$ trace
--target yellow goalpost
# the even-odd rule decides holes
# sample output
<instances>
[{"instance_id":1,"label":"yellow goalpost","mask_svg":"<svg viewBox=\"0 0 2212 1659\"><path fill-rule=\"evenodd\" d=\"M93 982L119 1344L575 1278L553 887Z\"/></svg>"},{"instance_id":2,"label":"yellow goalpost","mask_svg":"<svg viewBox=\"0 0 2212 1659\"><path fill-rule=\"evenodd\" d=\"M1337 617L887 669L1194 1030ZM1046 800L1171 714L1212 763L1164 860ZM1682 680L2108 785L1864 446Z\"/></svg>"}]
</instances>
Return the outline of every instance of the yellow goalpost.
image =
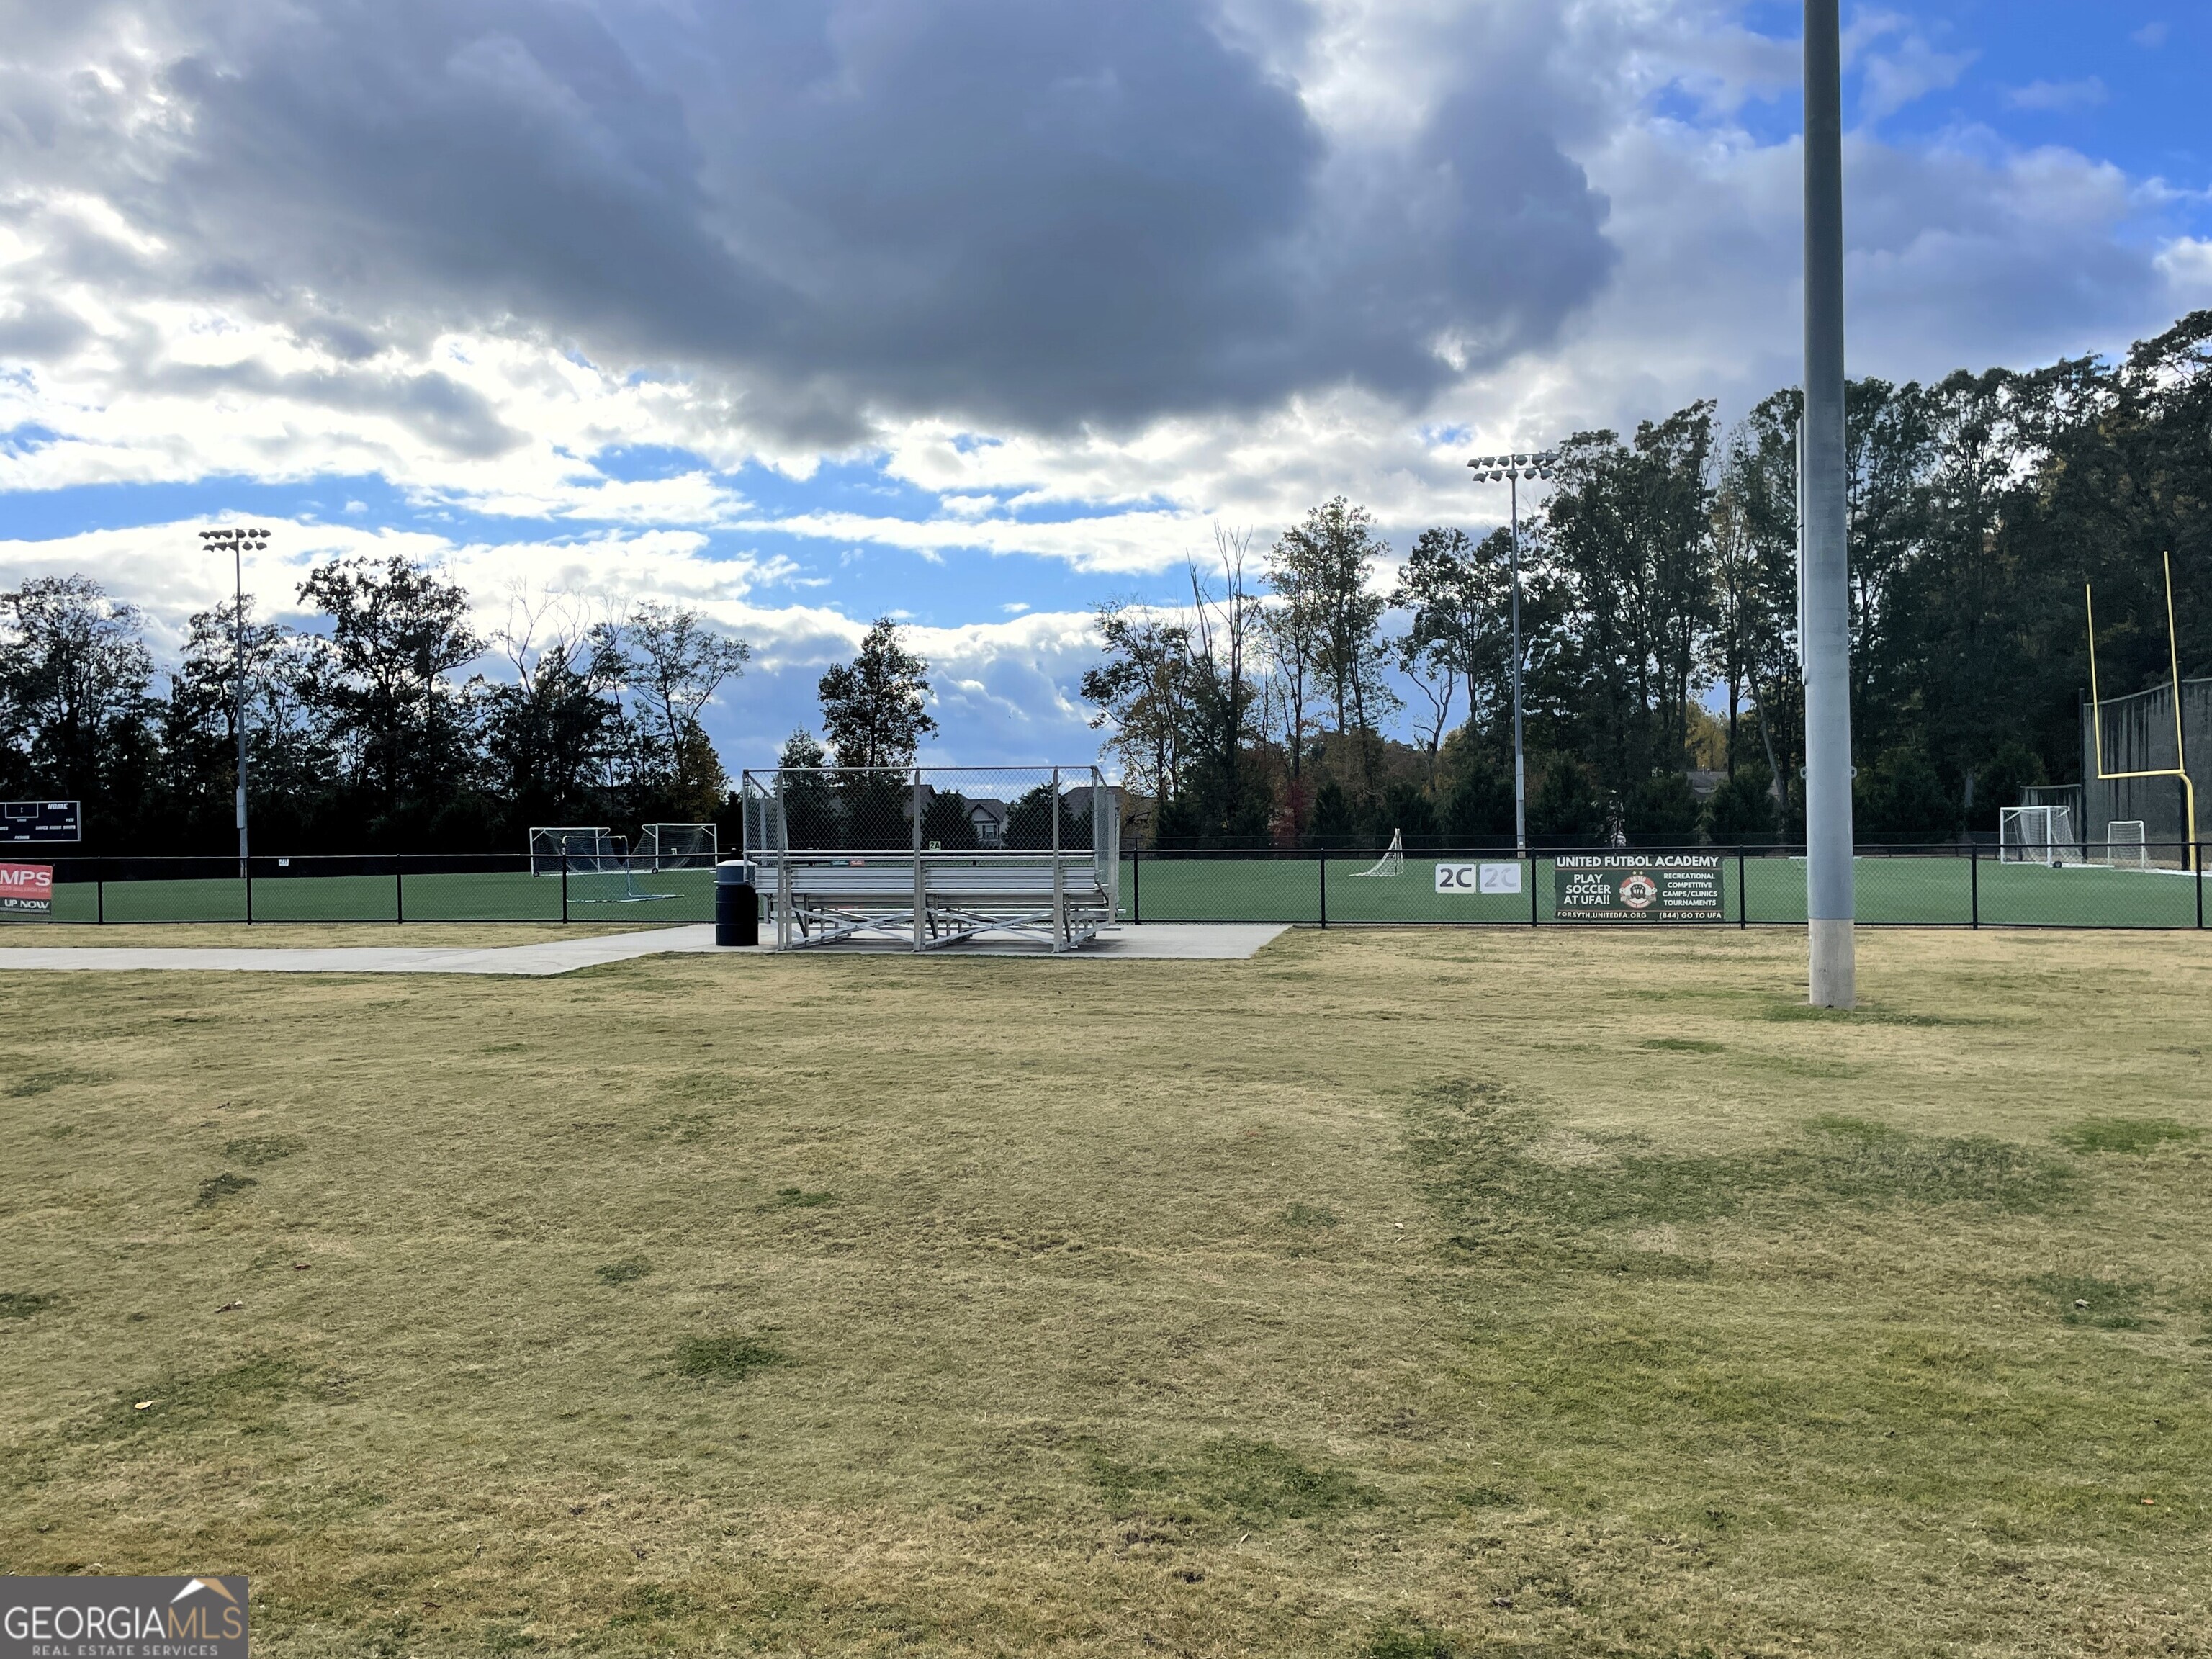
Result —
<instances>
[{"instance_id":1,"label":"yellow goalpost","mask_svg":"<svg viewBox=\"0 0 2212 1659\"><path fill-rule=\"evenodd\" d=\"M2182 683L2179 671L2178 637L2174 617L2170 551L2164 556L2166 599L2177 750L2175 768L2109 773L2104 770L2100 701L2096 668L2093 584L2085 583L2085 610L2087 617L2096 777L2100 781L2163 777L2178 777L2184 789L2191 866L2196 864L2200 840L2193 782L2187 770L2184 732Z\"/></svg>"}]
</instances>

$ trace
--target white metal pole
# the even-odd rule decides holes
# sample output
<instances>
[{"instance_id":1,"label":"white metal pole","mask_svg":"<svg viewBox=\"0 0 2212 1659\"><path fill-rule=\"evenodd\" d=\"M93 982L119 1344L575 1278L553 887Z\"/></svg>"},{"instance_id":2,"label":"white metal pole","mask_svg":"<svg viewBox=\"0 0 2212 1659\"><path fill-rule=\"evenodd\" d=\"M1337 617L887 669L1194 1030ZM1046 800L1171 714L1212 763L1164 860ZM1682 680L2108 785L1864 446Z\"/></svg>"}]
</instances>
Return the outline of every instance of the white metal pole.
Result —
<instances>
[{"instance_id":1,"label":"white metal pole","mask_svg":"<svg viewBox=\"0 0 2212 1659\"><path fill-rule=\"evenodd\" d=\"M1849 1008L1856 1002L1851 742L1849 692L1849 612L1840 35L1838 0L1804 0L1805 205L1802 633L1805 689L1809 1000L1815 1006Z\"/></svg>"},{"instance_id":2,"label":"white metal pole","mask_svg":"<svg viewBox=\"0 0 2212 1659\"><path fill-rule=\"evenodd\" d=\"M792 919L791 852L786 806L785 780L787 769L780 765L775 774L775 809L776 867L776 949L780 951L789 949Z\"/></svg>"},{"instance_id":3,"label":"white metal pole","mask_svg":"<svg viewBox=\"0 0 2212 1659\"><path fill-rule=\"evenodd\" d=\"M1065 874L1062 864L1060 817L1061 805L1060 768L1052 769L1051 787L1052 844L1052 874L1054 949L1057 952L1065 947L1066 936L1065 899Z\"/></svg>"},{"instance_id":4,"label":"white metal pole","mask_svg":"<svg viewBox=\"0 0 2212 1659\"><path fill-rule=\"evenodd\" d=\"M1516 859L1526 860L1528 854L1522 688L1522 653L1521 631L1521 590L1518 562L1519 544L1517 504L1518 469L1517 465L1510 474L1511 492L1510 531L1512 684Z\"/></svg>"}]
</instances>

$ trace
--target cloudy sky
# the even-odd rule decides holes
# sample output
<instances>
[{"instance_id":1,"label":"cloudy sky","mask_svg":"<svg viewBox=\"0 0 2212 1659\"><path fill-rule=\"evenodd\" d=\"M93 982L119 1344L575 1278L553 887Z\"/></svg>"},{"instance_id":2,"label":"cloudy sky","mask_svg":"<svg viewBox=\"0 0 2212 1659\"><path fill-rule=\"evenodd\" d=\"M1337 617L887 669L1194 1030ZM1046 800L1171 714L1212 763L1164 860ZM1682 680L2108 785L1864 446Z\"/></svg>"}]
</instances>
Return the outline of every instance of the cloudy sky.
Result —
<instances>
[{"instance_id":1,"label":"cloudy sky","mask_svg":"<svg viewBox=\"0 0 2212 1659\"><path fill-rule=\"evenodd\" d=\"M229 586L193 532L243 519L276 532L246 581L263 608L289 613L304 569L333 556L394 551L444 564L475 593L488 631L547 605L591 616L642 596L692 603L756 643L756 665L709 720L730 765L758 764L811 709L813 680L882 611L906 617L936 668L944 761L1087 759L1097 745L1075 696L1091 607L1108 598L1168 599L1218 525L1269 539L1310 503L1339 492L1370 504L1401 547L1424 524L1496 522L1504 491L1468 485L1466 457L1718 397L1729 415L1796 376L1797 6L1772 0L0 0L0 581L81 569L147 608L163 641ZM1852 372L1904 378L2116 348L2212 301L2212 155L2197 81L2212 52L2212 11L2197 0L1846 0Z\"/></svg>"}]
</instances>

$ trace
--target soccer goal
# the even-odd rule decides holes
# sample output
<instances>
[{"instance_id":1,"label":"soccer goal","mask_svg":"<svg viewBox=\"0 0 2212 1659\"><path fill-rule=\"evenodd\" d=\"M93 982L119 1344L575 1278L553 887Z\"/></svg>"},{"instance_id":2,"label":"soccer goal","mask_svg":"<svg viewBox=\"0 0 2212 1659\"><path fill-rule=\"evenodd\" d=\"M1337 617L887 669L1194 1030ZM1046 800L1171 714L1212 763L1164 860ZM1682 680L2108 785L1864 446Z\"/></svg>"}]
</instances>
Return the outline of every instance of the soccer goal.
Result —
<instances>
[{"instance_id":1,"label":"soccer goal","mask_svg":"<svg viewBox=\"0 0 2212 1659\"><path fill-rule=\"evenodd\" d=\"M2067 806L2045 805L2000 809L2000 861L2008 863L2036 864L2055 866L2084 862L2075 838L2071 811Z\"/></svg>"},{"instance_id":2,"label":"soccer goal","mask_svg":"<svg viewBox=\"0 0 2212 1659\"><path fill-rule=\"evenodd\" d=\"M643 824L633 859L634 867L650 872L713 869L718 859L718 825L711 823L656 823Z\"/></svg>"},{"instance_id":3,"label":"soccer goal","mask_svg":"<svg viewBox=\"0 0 2212 1659\"><path fill-rule=\"evenodd\" d=\"M624 903L672 899L679 895L641 890L636 883L637 864L626 837L617 835L600 834L591 842L571 836L566 855L568 901L570 904Z\"/></svg>"},{"instance_id":4,"label":"soccer goal","mask_svg":"<svg viewBox=\"0 0 2212 1659\"><path fill-rule=\"evenodd\" d=\"M2113 820L2107 824L2106 852L2112 868L2147 872L2150 867L2145 835L2145 823L2141 820Z\"/></svg>"},{"instance_id":5,"label":"soccer goal","mask_svg":"<svg viewBox=\"0 0 2212 1659\"><path fill-rule=\"evenodd\" d=\"M1371 868L1352 873L1360 878L1395 878L1402 874L1405 864L1401 830L1395 830L1392 840L1382 858Z\"/></svg>"},{"instance_id":6,"label":"soccer goal","mask_svg":"<svg viewBox=\"0 0 2212 1659\"><path fill-rule=\"evenodd\" d=\"M603 855L604 844L611 839L607 826L555 826L530 828L528 848L532 875L556 877L578 866L579 860L589 864Z\"/></svg>"}]
</instances>

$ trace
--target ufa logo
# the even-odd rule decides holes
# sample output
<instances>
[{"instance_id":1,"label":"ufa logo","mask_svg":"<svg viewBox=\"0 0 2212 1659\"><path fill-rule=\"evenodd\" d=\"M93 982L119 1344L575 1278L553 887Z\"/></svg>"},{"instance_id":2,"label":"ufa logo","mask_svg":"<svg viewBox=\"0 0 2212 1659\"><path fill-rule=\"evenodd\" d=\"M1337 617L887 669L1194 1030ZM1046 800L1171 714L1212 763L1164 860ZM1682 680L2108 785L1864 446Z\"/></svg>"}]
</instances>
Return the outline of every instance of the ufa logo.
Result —
<instances>
[{"instance_id":1,"label":"ufa logo","mask_svg":"<svg viewBox=\"0 0 2212 1659\"><path fill-rule=\"evenodd\" d=\"M1621 884L1620 890L1622 902L1631 908L1640 910L1650 907L1658 896L1658 886L1649 875L1639 872L1626 878Z\"/></svg>"}]
</instances>

